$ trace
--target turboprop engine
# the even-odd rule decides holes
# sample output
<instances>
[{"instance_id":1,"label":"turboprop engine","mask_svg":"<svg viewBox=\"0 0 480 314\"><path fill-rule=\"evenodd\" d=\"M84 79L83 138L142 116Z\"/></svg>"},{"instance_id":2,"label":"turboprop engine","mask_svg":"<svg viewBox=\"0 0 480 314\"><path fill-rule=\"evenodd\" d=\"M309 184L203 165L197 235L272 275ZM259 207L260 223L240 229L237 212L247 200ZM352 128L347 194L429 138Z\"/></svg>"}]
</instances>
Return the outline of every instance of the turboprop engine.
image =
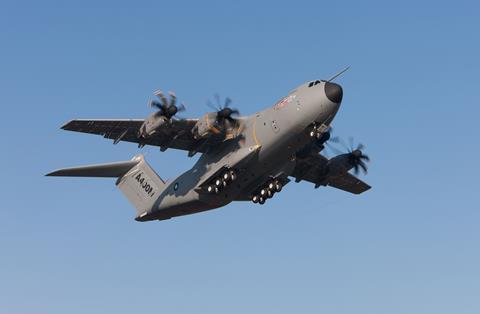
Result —
<instances>
[{"instance_id":1,"label":"turboprop engine","mask_svg":"<svg viewBox=\"0 0 480 314\"><path fill-rule=\"evenodd\" d=\"M172 118L178 113L185 110L185 106L183 103L179 106L176 105L176 101L177 97L173 92L169 92L170 100L169 102L167 98L162 91L157 91L154 93L160 100L160 102L153 100L149 101L149 106L158 110L150 115L145 119L138 132L138 138L146 138L152 135L160 128L165 125L170 123Z\"/></svg>"},{"instance_id":2,"label":"turboprop engine","mask_svg":"<svg viewBox=\"0 0 480 314\"><path fill-rule=\"evenodd\" d=\"M328 169L328 175L333 176L341 175L347 172L353 168L355 174L358 174L359 170L362 169L364 173L367 173L367 167L365 163L371 159L367 155L362 152L363 146L362 144L359 144L356 149L350 149L348 153L342 154L334 157L329 160L327 165Z\"/></svg>"},{"instance_id":3,"label":"turboprop engine","mask_svg":"<svg viewBox=\"0 0 480 314\"><path fill-rule=\"evenodd\" d=\"M226 140L235 137L240 125L239 121L234 116L239 115L239 110L229 107L232 101L227 97L224 102L223 107L220 103L220 99L218 95L216 95L217 105L215 108L210 102L206 103L211 107L217 111L211 112L200 118L196 124L192 129L192 132L195 138L205 138L211 136L224 136Z\"/></svg>"}]
</instances>

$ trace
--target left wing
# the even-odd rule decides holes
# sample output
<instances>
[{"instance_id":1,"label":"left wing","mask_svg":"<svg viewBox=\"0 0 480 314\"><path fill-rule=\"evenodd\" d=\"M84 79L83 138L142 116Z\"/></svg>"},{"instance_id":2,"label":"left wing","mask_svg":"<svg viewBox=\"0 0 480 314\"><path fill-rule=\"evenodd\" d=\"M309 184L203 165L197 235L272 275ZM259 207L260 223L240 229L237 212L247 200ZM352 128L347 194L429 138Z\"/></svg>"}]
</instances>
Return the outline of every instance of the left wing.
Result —
<instances>
[{"instance_id":1,"label":"left wing","mask_svg":"<svg viewBox=\"0 0 480 314\"><path fill-rule=\"evenodd\" d=\"M320 154L313 154L301 159L297 158L297 163L292 176L296 178L297 181L304 180L314 183L315 187L324 186L331 186L355 194L360 194L370 189L370 186L353 175L348 173L338 176L329 176L326 166L329 160Z\"/></svg>"},{"instance_id":2,"label":"left wing","mask_svg":"<svg viewBox=\"0 0 480 314\"><path fill-rule=\"evenodd\" d=\"M174 120L167 126L162 127L154 134L145 139L137 137L138 131L144 120L142 119L110 119L102 120L98 119L92 120L86 120L81 119L77 120L72 120L65 124L62 129L70 131L80 132L101 135L106 138L113 140L115 144L121 141L133 142L142 145L160 146L163 150L170 148L185 150L191 152L205 152L209 147L205 145L205 140L198 140L194 138L191 129L198 120L194 119Z\"/></svg>"}]
</instances>

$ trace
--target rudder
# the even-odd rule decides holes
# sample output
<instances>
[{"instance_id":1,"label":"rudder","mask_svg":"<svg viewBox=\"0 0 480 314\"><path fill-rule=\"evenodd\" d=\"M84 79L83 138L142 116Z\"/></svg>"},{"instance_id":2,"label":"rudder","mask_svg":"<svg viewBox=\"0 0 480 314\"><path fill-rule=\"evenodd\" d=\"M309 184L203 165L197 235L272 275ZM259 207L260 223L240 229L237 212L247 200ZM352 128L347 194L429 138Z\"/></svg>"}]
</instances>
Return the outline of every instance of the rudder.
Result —
<instances>
[{"instance_id":1,"label":"rudder","mask_svg":"<svg viewBox=\"0 0 480 314\"><path fill-rule=\"evenodd\" d=\"M151 210L156 201L165 187L165 183L145 160L143 155L136 155L133 160L138 161L134 167L133 167L121 177L119 177L116 183L117 186L135 208L137 212L137 217L141 217Z\"/></svg>"}]
</instances>

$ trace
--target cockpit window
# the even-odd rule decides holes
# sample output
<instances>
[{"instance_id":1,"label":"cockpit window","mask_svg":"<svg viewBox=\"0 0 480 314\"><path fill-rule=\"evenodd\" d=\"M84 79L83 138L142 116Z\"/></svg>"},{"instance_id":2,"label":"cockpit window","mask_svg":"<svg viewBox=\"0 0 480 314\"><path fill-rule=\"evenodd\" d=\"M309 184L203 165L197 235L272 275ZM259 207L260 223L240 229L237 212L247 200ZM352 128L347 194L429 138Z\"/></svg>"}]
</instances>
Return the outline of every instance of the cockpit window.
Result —
<instances>
[{"instance_id":1,"label":"cockpit window","mask_svg":"<svg viewBox=\"0 0 480 314\"><path fill-rule=\"evenodd\" d=\"M313 81L308 84L308 86L309 88L316 85L321 83L321 81L319 80L315 80L317 81Z\"/></svg>"}]
</instances>

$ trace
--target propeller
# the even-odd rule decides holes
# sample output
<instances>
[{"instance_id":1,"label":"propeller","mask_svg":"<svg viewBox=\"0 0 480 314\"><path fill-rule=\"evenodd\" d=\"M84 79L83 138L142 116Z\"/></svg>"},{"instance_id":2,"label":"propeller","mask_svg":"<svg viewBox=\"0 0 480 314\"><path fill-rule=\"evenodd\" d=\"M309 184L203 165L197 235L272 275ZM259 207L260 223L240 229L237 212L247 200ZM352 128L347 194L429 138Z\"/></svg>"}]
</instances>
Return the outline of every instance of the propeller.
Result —
<instances>
[{"instance_id":1,"label":"propeller","mask_svg":"<svg viewBox=\"0 0 480 314\"><path fill-rule=\"evenodd\" d=\"M356 149L350 152L349 155L349 159L354 169L354 173L357 174L359 173L359 169L361 168L365 175L368 171L365 162L369 162L370 160L369 156L364 154L361 149L364 147L360 144L359 144Z\"/></svg>"},{"instance_id":2,"label":"propeller","mask_svg":"<svg viewBox=\"0 0 480 314\"><path fill-rule=\"evenodd\" d=\"M315 144L319 147L323 149L325 145L326 146L334 153L337 154L341 154L344 152L342 152L330 144L333 143L339 143L341 139L337 136L332 136L333 131L333 127L329 126L322 135L322 136L316 139ZM323 154L328 157L327 151L323 150Z\"/></svg>"},{"instance_id":3,"label":"propeller","mask_svg":"<svg viewBox=\"0 0 480 314\"><path fill-rule=\"evenodd\" d=\"M343 151L337 149L333 146L327 142L327 146L328 146L330 150L337 154L346 154L349 162L352 166L356 175L359 173L360 169L366 174L368 172L368 168L365 162L369 162L370 160L369 156L363 153L364 145L360 143L354 149L354 141L353 137L349 137L348 146L345 141L338 137L333 137L328 141L340 144L344 148L346 152L341 152Z\"/></svg>"},{"instance_id":4,"label":"propeller","mask_svg":"<svg viewBox=\"0 0 480 314\"><path fill-rule=\"evenodd\" d=\"M149 104L153 109L153 107L157 108L160 114L168 119L170 119L178 113L187 110L183 102L178 106L176 105L177 97L174 92L170 91L168 93L170 97L170 102L167 98L162 91L159 90L153 93L160 99L160 102L155 100L151 100Z\"/></svg>"},{"instance_id":5,"label":"propeller","mask_svg":"<svg viewBox=\"0 0 480 314\"><path fill-rule=\"evenodd\" d=\"M214 96L216 103L214 106L210 100L207 101L207 105L211 108L216 111L216 121L219 125L223 126L227 129L231 129L232 125L237 127L238 121L233 117L240 114L239 110L234 108L230 108L230 105L232 102L231 98L227 97L222 104L220 97L217 93Z\"/></svg>"}]
</instances>

